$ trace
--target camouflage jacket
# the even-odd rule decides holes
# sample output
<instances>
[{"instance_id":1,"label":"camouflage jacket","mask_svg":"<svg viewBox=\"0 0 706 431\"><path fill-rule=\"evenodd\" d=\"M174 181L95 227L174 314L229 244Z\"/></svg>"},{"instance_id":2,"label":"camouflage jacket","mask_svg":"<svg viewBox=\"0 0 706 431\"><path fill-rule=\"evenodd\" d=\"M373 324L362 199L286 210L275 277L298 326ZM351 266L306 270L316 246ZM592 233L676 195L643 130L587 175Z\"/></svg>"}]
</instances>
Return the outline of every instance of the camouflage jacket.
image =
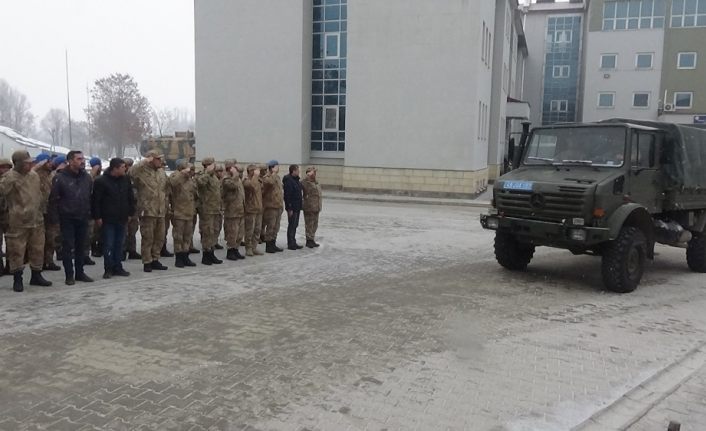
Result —
<instances>
[{"instance_id":1,"label":"camouflage jacket","mask_svg":"<svg viewBox=\"0 0 706 431\"><path fill-rule=\"evenodd\" d=\"M235 218L243 217L245 212L245 195L243 183L238 176L226 176L222 181L222 193L224 217L229 218Z\"/></svg>"},{"instance_id":2,"label":"camouflage jacket","mask_svg":"<svg viewBox=\"0 0 706 431\"><path fill-rule=\"evenodd\" d=\"M262 212L262 198L261 185L259 179L255 178L245 178L243 181L243 185L245 193L245 212L248 214L257 214Z\"/></svg>"},{"instance_id":3,"label":"camouflage jacket","mask_svg":"<svg viewBox=\"0 0 706 431\"><path fill-rule=\"evenodd\" d=\"M45 164L41 166L37 166L34 170L39 176L40 180L41 196L42 198L40 207L43 214L47 214L48 206L49 196L51 192L52 184L52 180L54 176L52 171L47 168Z\"/></svg>"},{"instance_id":4,"label":"camouflage jacket","mask_svg":"<svg viewBox=\"0 0 706 431\"><path fill-rule=\"evenodd\" d=\"M167 214L166 201L167 203L167 178L163 169L156 169L146 161L142 161L134 166L130 170L130 177L137 192L138 210L138 215L142 216L157 217L165 217Z\"/></svg>"},{"instance_id":5,"label":"camouflage jacket","mask_svg":"<svg viewBox=\"0 0 706 431\"><path fill-rule=\"evenodd\" d=\"M322 208L322 190L320 184L316 180L312 180L308 177L306 177L301 181L303 192L303 212L320 212Z\"/></svg>"},{"instance_id":6,"label":"camouflage jacket","mask_svg":"<svg viewBox=\"0 0 706 431\"><path fill-rule=\"evenodd\" d=\"M221 195L221 182L213 171L209 172L205 171L197 175L196 182L198 188L199 204L198 213L206 215L217 215L221 213L222 202Z\"/></svg>"},{"instance_id":7,"label":"camouflage jacket","mask_svg":"<svg viewBox=\"0 0 706 431\"><path fill-rule=\"evenodd\" d=\"M196 185L193 179L189 176L178 171L174 171L169 178L170 190L171 206L173 214L173 218L177 220L192 220L196 213L197 191Z\"/></svg>"},{"instance_id":8,"label":"camouflage jacket","mask_svg":"<svg viewBox=\"0 0 706 431\"><path fill-rule=\"evenodd\" d=\"M282 209L284 206L283 195L283 186L282 181L278 174L271 173L273 174L268 175L263 178L263 207L266 209Z\"/></svg>"},{"instance_id":9,"label":"camouflage jacket","mask_svg":"<svg viewBox=\"0 0 706 431\"><path fill-rule=\"evenodd\" d=\"M40 181L39 175L34 170L26 174L22 174L13 169L4 174L0 182L0 194L5 198L8 209L8 225L10 229L15 228L34 228L43 224L43 214L41 210L41 198L42 200Z\"/></svg>"}]
</instances>

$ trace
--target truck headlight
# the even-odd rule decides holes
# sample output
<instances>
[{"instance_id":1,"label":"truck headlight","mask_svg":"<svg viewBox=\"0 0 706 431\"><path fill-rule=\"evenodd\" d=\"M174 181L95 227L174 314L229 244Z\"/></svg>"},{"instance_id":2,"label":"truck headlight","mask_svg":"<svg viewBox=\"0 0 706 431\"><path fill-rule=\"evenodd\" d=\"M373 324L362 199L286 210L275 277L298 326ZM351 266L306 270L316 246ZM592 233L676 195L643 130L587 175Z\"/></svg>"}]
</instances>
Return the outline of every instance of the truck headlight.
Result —
<instances>
[{"instance_id":1,"label":"truck headlight","mask_svg":"<svg viewBox=\"0 0 706 431\"><path fill-rule=\"evenodd\" d=\"M569 230L569 237L571 240L578 241L585 241L587 237L587 233L585 230L581 229L573 229Z\"/></svg>"},{"instance_id":2,"label":"truck headlight","mask_svg":"<svg viewBox=\"0 0 706 431\"><path fill-rule=\"evenodd\" d=\"M488 217L486 220L486 224L488 229L498 230L499 226L499 219L495 217Z\"/></svg>"}]
</instances>

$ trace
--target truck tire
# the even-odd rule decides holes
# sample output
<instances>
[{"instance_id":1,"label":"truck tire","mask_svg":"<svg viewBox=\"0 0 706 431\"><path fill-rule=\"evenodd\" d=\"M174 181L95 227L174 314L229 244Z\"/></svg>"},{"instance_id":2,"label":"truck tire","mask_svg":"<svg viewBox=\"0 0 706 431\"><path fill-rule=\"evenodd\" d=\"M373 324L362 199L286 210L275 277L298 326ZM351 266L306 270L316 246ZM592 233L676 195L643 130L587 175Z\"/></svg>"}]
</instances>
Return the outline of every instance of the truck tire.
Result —
<instances>
[{"instance_id":1,"label":"truck tire","mask_svg":"<svg viewBox=\"0 0 706 431\"><path fill-rule=\"evenodd\" d=\"M496 259L500 265L507 269L515 271L520 271L525 270L533 257L535 250L535 246L533 245L520 243L513 234L497 231L496 233L494 246Z\"/></svg>"},{"instance_id":2,"label":"truck tire","mask_svg":"<svg viewBox=\"0 0 706 431\"><path fill-rule=\"evenodd\" d=\"M687 257L687 263L690 269L693 271L701 273L706 273L706 237L702 234L694 234L693 239L689 241L686 253Z\"/></svg>"},{"instance_id":3,"label":"truck tire","mask_svg":"<svg viewBox=\"0 0 706 431\"><path fill-rule=\"evenodd\" d=\"M643 275L647 256L647 241L644 233L636 227L627 226L622 228L617 238L606 245L602 259L602 276L604 284L609 290L619 293L628 293L634 291L638 286Z\"/></svg>"}]
</instances>

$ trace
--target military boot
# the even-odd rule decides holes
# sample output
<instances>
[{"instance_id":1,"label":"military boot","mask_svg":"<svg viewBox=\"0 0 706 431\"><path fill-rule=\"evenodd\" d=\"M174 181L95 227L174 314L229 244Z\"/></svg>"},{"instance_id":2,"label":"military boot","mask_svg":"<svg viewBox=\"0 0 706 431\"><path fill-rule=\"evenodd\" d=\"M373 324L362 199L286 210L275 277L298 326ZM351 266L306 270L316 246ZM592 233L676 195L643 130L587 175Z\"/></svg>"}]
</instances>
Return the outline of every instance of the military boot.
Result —
<instances>
[{"instance_id":1,"label":"military boot","mask_svg":"<svg viewBox=\"0 0 706 431\"><path fill-rule=\"evenodd\" d=\"M151 264L152 269L157 270L167 270L168 268L169 267L162 265L157 259L155 262L154 260Z\"/></svg>"},{"instance_id":2,"label":"military boot","mask_svg":"<svg viewBox=\"0 0 706 431\"><path fill-rule=\"evenodd\" d=\"M186 253L183 253L183 262L186 267L195 267L196 265L196 263L191 260L188 252L184 252Z\"/></svg>"},{"instance_id":3,"label":"military boot","mask_svg":"<svg viewBox=\"0 0 706 431\"><path fill-rule=\"evenodd\" d=\"M191 254L199 254L200 252L201 251L197 249L192 247L193 248L190 248L188 253Z\"/></svg>"},{"instance_id":4,"label":"military boot","mask_svg":"<svg viewBox=\"0 0 706 431\"><path fill-rule=\"evenodd\" d=\"M128 259L131 260L140 260L142 259L142 255L136 251L129 251L128 254Z\"/></svg>"},{"instance_id":5,"label":"military boot","mask_svg":"<svg viewBox=\"0 0 706 431\"><path fill-rule=\"evenodd\" d=\"M236 261L240 259L236 256L237 249L231 248L229 249L228 249L226 257L227 260Z\"/></svg>"},{"instance_id":6,"label":"military boot","mask_svg":"<svg viewBox=\"0 0 706 431\"><path fill-rule=\"evenodd\" d=\"M254 256L253 250L250 248L246 248L246 256L250 257Z\"/></svg>"},{"instance_id":7,"label":"military boot","mask_svg":"<svg viewBox=\"0 0 706 431\"><path fill-rule=\"evenodd\" d=\"M40 286L47 287L52 285L52 282L49 281L45 279L42 275L41 271L32 270L31 274L30 285Z\"/></svg>"},{"instance_id":8,"label":"military boot","mask_svg":"<svg viewBox=\"0 0 706 431\"><path fill-rule=\"evenodd\" d=\"M218 243L217 242L214 246L214 249L219 250L223 250L224 248L223 246Z\"/></svg>"},{"instance_id":9,"label":"military boot","mask_svg":"<svg viewBox=\"0 0 706 431\"><path fill-rule=\"evenodd\" d=\"M245 258L246 257L240 254L238 249L236 247L235 251L235 255L237 259L244 260Z\"/></svg>"},{"instance_id":10,"label":"military boot","mask_svg":"<svg viewBox=\"0 0 706 431\"><path fill-rule=\"evenodd\" d=\"M164 244L160 252L160 256L163 257L174 257L175 255L168 250L166 244Z\"/></svg>"},{"instance_id":11,"label":"military boot","mask_svg":"<svg viewBox=\"0 0 706 431\"><path fill-rule=\"evenodd\" d=\"M176 253L175 254L175 267L180 268L184 268L185 266L184 257L184 253L178 252Z\"/></svg>"},{"instance_id":12,"label":"military boot","mask_svg":"<svg viewBox=\"0 0 706 431\"><path fill-rule=\"evenodd\" d=\"M284 249L279 247L276 245L276 241L272 241L273 246L275 251L278 252L283 252L284 250Z\"/></svg>"},{"instance_id":13,"label":"military boot","mask_svg":"<svg viewBox=\"0 0 706 431\"><path fill-rule=\"evenodd\" d=\"M217 264L222 264L223 262L223 261L216 257L214 251L211 251L210 254L210 258L212 263Z\"/></svg>"},{"instance_id":14,"label":"military boot","mask_svg":"<svg viewBox=\"0 0 706 431\"><path fill-rule=\"evenodd\" d=\"M43 270L52 271L60 271L62 268L54 263L55 262L51 262L47 264L44 264L43 266Z\"/></svg>"},{"instance_id":15,"label":"military boot","mask_svg":"<svg viewBox=\"0 0 706 431\"><path fill-rule=\"evenodd\" d=\"M23 272L22 270L18 270L13 274L14 278L13 289L14 292L23 292L24 288L23 283Z\"/></svg>"},{"instance_id":16,"label":"military boot","mask_svg":"<svg viewBox=\"0 0 706 431\"><path fill-rule=\"evenodd\" d=\"M211 259L211 252L207 251L204 250L202 253L202 259L201 263L205 265L212 265L213 263Z\"/></svg>"},{"instance_id":17,"label":"military boot","mask_svg":"<svg viewBox=\"0 0 706 431\"><path fill-rule=\"evenodd\" d=\"M277 251L276 244L275 246L275 241L267 241L266 243L265 252L268 253L276 253Z\"/></svg>"},{"instance_id":18,"label":"military boot","mask_svg":"<svg viewBox=\"0 0 706 431\"><path fill-rule=\"evenodd\" d=\"M309 248L314 248L319 247L319 243L318 245L314 240L307 240L306 243L306 247Z\"/></svg>"}]
</instances>

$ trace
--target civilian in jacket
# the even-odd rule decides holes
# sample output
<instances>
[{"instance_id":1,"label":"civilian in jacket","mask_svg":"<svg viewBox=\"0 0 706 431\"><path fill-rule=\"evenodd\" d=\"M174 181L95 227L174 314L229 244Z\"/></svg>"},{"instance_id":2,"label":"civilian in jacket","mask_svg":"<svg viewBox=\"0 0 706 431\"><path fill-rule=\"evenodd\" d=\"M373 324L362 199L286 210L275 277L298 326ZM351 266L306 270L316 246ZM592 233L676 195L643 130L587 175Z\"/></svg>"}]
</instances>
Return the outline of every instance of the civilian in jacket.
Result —
<instances>
[{"instance_id":1,"label":"civilian in jacket","mask_svg":"<svg viewBox=\"0 0 706 431\"><path fill-rule=\"evenodd\" d=\"M296 232L299 222L302 206L303 197L302 192L302 187L299 176L300 170L298 165L289 165L289 174L283 178L283 184L285 208L287 212L288 219L287 238L289 250L296 250L304 248L296 243Z\"/></svg>"},{"instance_id":2,"label":"civilian in jacket","mask_svg":"<svg viewBox=\"0 0 706 431\"><path fill-rule=\"evenodd\" d=\"M63 262L67 285L74 285L75 281L92 282L93 280L84 273L84 249L88 232L88 222L91 215L91 203L92 181L90 176L85 170L85 161L82 151L70 151L67 155L67 167L59 172L54 179L50 196L50 211L55 211L58 216L62 238Z\"/></svg>"},{"instance_id":3,"label":"civilian in jacket","mask_svg":"<svg viewBox=\"0 0 706 431\"><path fill-rule=\"evenodd\" d=\"M130 276L129 272L125 271L122 266L123 246L126 235L126 227L129 218L134 216L136 209L136 202L131 182L126 175L127 167L125 162L119 158L113 158L104 174L95 179L94 184L92 202L92 213L95 224L101 233L102 253L104 260L104 273L103 278L107 279L113 276Z\"/></svg>"}]
</instances>

